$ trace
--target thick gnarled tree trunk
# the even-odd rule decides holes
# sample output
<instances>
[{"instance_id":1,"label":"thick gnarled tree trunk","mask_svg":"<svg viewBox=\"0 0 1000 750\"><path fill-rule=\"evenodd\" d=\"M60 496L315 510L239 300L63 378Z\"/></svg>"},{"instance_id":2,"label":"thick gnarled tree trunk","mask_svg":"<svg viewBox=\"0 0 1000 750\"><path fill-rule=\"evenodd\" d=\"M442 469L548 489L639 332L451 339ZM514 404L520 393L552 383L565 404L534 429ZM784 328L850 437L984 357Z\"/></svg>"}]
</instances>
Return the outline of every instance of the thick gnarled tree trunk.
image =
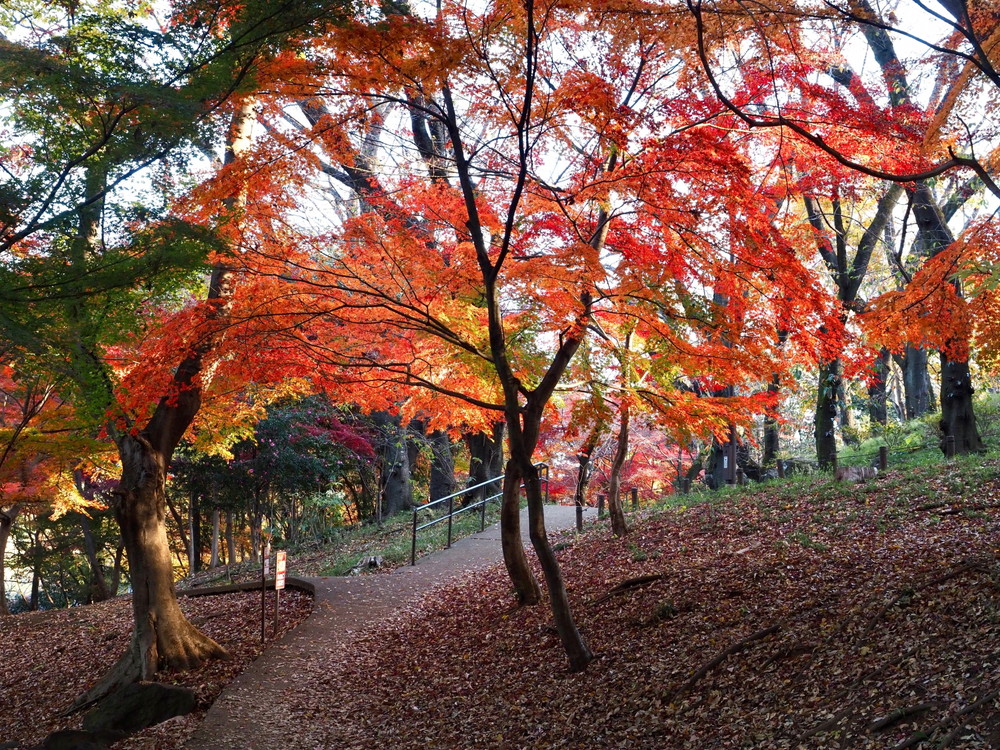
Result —
<instances>
[{"instance_id":1,"label":"thick gnarled tree trunk","mask_svg":"<svg viewBox=\"0 0 1000 750\"><path fill-rule=\"evenodd\" d=\"M963 454L985 451L985 446L978 431L976 419L972 405L973 389L968 362L951 360L941 352L941 400L942 416L940 423L942 452L947 452L946 440L950 437L954 438L954 449L957 454Z\"/></svg>"},{"instance_id":2,"label":"thick gnarled tree trunk","mask_svg":"<svg viewBox=\"0 0 1000 750\"><path fill-rule=\"evenodd\" d=\"M123 464L122 477L114 499L114 511L121 527L129 562L132 585L132 607L135 620L132 647L133 656L137 658L138 677L144 680L152 679L160 668L189 669L210 658L224 658L229 656L225 650L190 624L181 612L174 589L174 573L165 526L165 481L168 459L145 434L123 435L117 441Z\"/></svg>"}]
</instances>

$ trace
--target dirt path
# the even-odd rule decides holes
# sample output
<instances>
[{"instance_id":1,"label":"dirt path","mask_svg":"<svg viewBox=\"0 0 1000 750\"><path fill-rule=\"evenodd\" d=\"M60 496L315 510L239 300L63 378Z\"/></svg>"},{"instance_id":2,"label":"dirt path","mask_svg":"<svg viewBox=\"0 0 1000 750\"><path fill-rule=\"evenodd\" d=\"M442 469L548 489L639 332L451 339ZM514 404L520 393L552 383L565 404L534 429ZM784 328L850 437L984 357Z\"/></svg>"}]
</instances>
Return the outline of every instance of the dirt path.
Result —
<instances>
[{"instance_id":1,"label":"dirt path","mask_svg":"<svg viewBox=\"0 0 1000 750\"><path fill-rule=\"evenodd\" d=\"M318 735L311 733L310 716L304 715L298 698L315 690L323 676L315 673L317 664L326 663L349 645L354 634L393 614L431 590L463 574L502 562L499 527L494 526L457 542L451 548L421 558L415 567L402 567L390 575L310 578L316 589L315 609L308 619L263 654L223 691L206 715L205 720L186 745L187 750L301 750L324 747ZM567 506L545 506L546 527L551 531L571 528L575 522L575 508ZM357 685L345 685L330 697L331 704L350 700L353 693L365 690L362 678ZM527 518L523 512L521 527L527 529ZM595 512L587 509L588 518Z\"/></svg>"}]
</instances>

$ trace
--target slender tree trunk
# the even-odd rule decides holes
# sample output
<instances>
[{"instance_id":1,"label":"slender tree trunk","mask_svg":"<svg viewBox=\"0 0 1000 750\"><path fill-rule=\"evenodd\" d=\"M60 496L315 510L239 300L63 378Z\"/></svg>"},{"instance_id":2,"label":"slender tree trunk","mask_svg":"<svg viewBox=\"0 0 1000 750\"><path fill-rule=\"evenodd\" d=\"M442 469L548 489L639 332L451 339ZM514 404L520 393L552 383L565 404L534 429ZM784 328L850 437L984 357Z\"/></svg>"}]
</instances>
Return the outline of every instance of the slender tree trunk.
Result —
<instances>
[{"instance_id":1,"label":"slender tree trunk","mask_svg":"<svg viewBox=\"0 0 1000 750\"><path fill-rule=\"evenodd\" d=\"M973 390L968 362L950 361L942 351L940 356L942 377L941 388L942 418L940 422L941 448L945 452L945 439L953 436L955 452L961 454L985 451L985 446L978 431L976 419L972 406Z\"/></svg>"},{"instance_id":2,"label":"slender tree trunk","mask_svg":"<svg viewBox=\"0 0 1000 750\"><path fill-rule=\"evenodd\" d=\"M93 583L93 600L98 601L105 601L111 597L102 566L98 557L90 519L86 514L81 513L79 516L81 529L83 536L85 553L91 569L91 579Z\"/></svg>"},{"instance_id":3,"label":"slender tree trunk","mask_svg":"<svg viewBox=\"0 0 1000 750\"><path fill-rule=\"evenodd\" d=\"M888 382L891 363L889 351L882 347L873 365L873 377L868 386L868 395L869 401L868 406L871 422L885 426L888 420Z\"/></svg>"},{"instance_id":4,"label":"slender tree trunk","mask_svg":"<svg viewBox=\"0 0 1000 750\"><path fill-rule=\"evenodd\" d=\"M123 570L124 554L124 542L119 537L119 542L116 549L110 587L111 592L113 596L117 596L120 590Z\"/></svg>"},{"instance_id":5,"label":"slender tree trunk","mask_svg":"<svg viewBox=\"0 0 1000 750\"><path fill-rule=\"evenodd\" d=\"M815 428L814 435L818 462L821 469L829 469L837 458L835 425L837 416L837 397L840 378L840 363L838 359L820 364L815 417Z\"/></svg>"},{"instance_id":6,"label":"slender tree trunk","mask_svg":"<svg viewBox=\"0 0 1000 750\"><path fill-rule=\"evenodd\" d=\"M780 440L779 421L776 414L768 412L765 416L764 421L762 448L762 466L766 468L775 466L780 449ZM775 374L768 386L768 393L776 395L780 389L780 378Z\"/></svg>"},{"instance_id":7,"label":"slender tree trunk","mask_svg":"<svg viewBox=\"0 0 1000 750\"><path fill-rule=\"evenodd\" d=\"M220 562L219 556L220 536L220 510L216 508L212 512L212 529L210 559L209 568L214 568L219 566Z\"/></svg>"},{"instance_id":8,"label":"slender tree trunk","mask_svg":"<svg viewBox=\"0 0 1000 750\"><path fill-rule=\"evenodd\" d=\"M576 510L576 526L578 531L583 531L583 510L586 505L586 495L592 473L592 456L600 441L604 425L599 422L589 432L577 455L578 461L578 468L577 483L574 494L574 503Z\"/></svg>"},{"instance_id":9,"label":"slender tree trunk","mask_svg":"<svg viewBox=\"0 0 1000 750\"><path fill-rule=\"evenodd\" d=\"M531 463L530 455L521 457L521 467L523 474L528 505L529 527L529 536L543 572L557 631L568 659L571 672L583 671L593 659L593 655L575 624L561 570L547 535L544 520L544 509L542 488L537 469Z\"/></svg>"},{"instance_id":10,"label":"slender tree trunk","mask_svg":"<svg viewBox=\"0 0 1000 750\"><path fill-rule=\"evenodd\" d=\"M189 570L193 573L199 572L202 568L201 561L202 540L201 539L201 522L200 499L196 493L191 493L189 501L190 545Z\"/></svg>"},{"instance_id":11,"label":"slender tree trunk","mask_svg":"<svg viewBox=\"0 0 1000 750\"><path fill-rule=\"evenodd\" d=\"M0 617L9 615L5 583L6 573L5 561L7 545L9 539L11 528L22 508L21 503L15 503L7 511L0 511Z\"/></svg>"},{"instance_id":12,"label":"slender tree trunk","mask_svg":"<svg viewBox=\"0 0 1000 750\"><path fill-rule=\"evenodd\" d=\"M520 533L520 506L522 475L517 465L512 461L508 461L503 487L500 518L501 544L505 566L512 583L519 604L528 605L539 603L541 597L541 590L528 563Z\"/></svg>"},{"instance_id":13,"label":"slender tree trunk","mask_svg":"<svg viewBox=\"0 0 1000 750\"><path fill-rule=\"evenodd\" d=\"M226 512L226 520L225 533L227 549L227 565L233 565L236 561L236 549L232 511Z\"/></svg>"},{"instance_id":14,"label":"slender tree trunk","mask_svg":"<svg viewBox=\"0 0 1000 750\"><path fill-rule=\"evenodd\" d=\"M39 607L39 597L41 577L41 551L40 532L36 529L33 534L32 555L32 579L29 602L29 607L30 611L38 611Z\"/></svg>"},{"instance_id":15,"label":"slender tree trunk","mask_svg":"<svg viewBox=\"0 0 1000 750\"><path fill-rule=\"evenodd\" d=\"M776 372L772 377L767 390L773 399L775 404L773 413L769 411L765 416L764 423L762 454L762 468L775 466L780 449L780 435L779 422L777 414L778 396L780 392L780 377ZM778 332L778 347L783 351L788 337L788 331L781 328Z\"/></svg>"},{"instance_id":16,"label":"slender tree trunk","mask_svg":"<svg viewBox=\"0 0 1000 750\"><path fill-rule=\"evenodd\" d=\"M628 453L629 442L630 410L626 395L623 393L623 400L620 408L619 427L616 444L616 452L612 463L609 480L608 502L612 533L617 537L623 537L628 534L628 530L621 501L621 476Z\"/></svg>"}]
</instances>

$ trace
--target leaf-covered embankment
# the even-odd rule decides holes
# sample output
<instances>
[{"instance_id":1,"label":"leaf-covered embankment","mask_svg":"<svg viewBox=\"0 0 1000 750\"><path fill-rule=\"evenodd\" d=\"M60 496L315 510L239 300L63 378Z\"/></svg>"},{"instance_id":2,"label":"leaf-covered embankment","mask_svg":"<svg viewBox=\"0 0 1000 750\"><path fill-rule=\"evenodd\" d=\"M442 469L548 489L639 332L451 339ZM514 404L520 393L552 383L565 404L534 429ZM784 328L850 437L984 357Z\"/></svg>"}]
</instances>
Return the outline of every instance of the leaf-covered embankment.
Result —
<instances>
[{"instance_id":1,"label":"leaf-covered embankment","mask_svg":"<svg viewBox=\"0 0 1000 750\"><path fill-rule=\"evenodd\" d=\"M998 605L998 515L1000 511L1000 468L995 460L982 467L972 461L895 471L861 486L815 479L651 514L623 541L612 540L602 528L565 543L561 558L582 628L599 657L584 674L568 674L545 608L513 609L502 571L450 588L425 602L420 614L367 634L347 661L322 665L326 683L311 692L317 713L326 718L328 747L443 747L810 748L1000 747L1000 609ZM366 673L365 688L342 702L344 685Z\"/></svg>"},{"instance_id":2,"label":"leaf-covered embankment","mask_svg":"<svg viewBox=\"0 0 1000 750\"><path fill-rule=\"evenodd\" d=\"M0 618L0 689L3 717L0 721L0 742L19 741L27 748L57 729L80 727L80 713L63 719L57 715L103 675L128 646L132 626L130 598L120 597L93 605ZM191 716L178 718L143 732L153 747L180 747L226 684L245 669L262 652L259 590L214 596L179 599L182 609L191 622L230 651L231 660L209 662L196 671L160 675L161 681L189 687L197 693L198 707ZM305 618L312 609L312 596L290 589L282 595L278 637ZM268 598L267 644L273 643L273 593ZM156 737L164 732L170 736L170 741L156 742Z\"/></svg>"}]
</instances>

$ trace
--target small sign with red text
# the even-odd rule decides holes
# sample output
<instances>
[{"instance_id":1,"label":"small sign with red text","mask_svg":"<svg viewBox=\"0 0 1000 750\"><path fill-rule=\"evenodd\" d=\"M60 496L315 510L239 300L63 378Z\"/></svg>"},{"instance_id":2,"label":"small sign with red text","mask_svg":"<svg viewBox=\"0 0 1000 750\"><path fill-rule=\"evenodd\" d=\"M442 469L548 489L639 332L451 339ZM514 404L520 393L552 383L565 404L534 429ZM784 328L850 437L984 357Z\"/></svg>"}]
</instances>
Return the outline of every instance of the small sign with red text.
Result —
<instances>
[{"instance_id":1,"label":"small sign with red text","mask_svg":"<svg viewBox=\"0 0 1000 750\"><path fill-rule=\"evenodd\" d=\"M275 590L282 589L285 587L286 570L286 552L282 550L276 552L276 569Z\"/></svg>"}]
</instances>

